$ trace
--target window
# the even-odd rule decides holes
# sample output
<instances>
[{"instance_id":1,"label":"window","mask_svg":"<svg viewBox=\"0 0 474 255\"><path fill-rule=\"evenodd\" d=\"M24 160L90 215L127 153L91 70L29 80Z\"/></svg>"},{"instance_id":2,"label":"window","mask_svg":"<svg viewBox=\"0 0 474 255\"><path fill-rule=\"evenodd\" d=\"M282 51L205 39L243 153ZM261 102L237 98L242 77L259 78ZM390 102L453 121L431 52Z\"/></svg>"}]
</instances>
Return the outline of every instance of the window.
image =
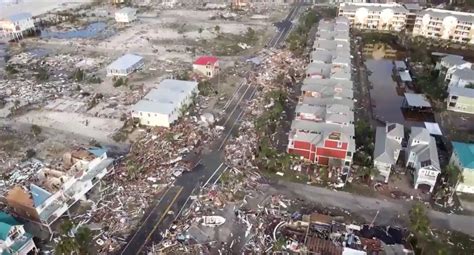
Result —
<instances>
[{"instance_id":1,"label":"window","mask_svg":"<svg viewBox=\"0 0 474 255\"><path fill-rule=\"evenodd\" d=\"M450 102L449 105L451 107L455 107L456 105L456 103L454 102Z\"/></svg>"},{"instance_id":2,"label":"window","mask_svg":"<svg viewBox=\"0 0 474 255\"><path fill-rule=\"evenodd\" d=\"M148 113L148 117L151 117L150 113Z\"/></svg>"},{"instance_id":3,"label":"window","mask_svg":"<svg viewBox=\"0 0 474 255\"><path fill-rule=\"evenodd\" d=\"M350 166L350 162L349 161L345 161L345 166Z\"/></svg>"},{"instance_id":4,"label":"window","mask_svg":"<svg viewBox=\"0 0 474 255\"><path fill-rule=\"evenodd\" d=\"M451 96L451 100L457 100L458 98L458 96Z\"/></svg>"},{"instance_id":5,"label":"window","mask_svg":"<svg viewBox=\"0 0 474 255\"><path fill-rule=\"evenodd\" d=\"M140 112L140 116L143 116L143 114L144 113Z\"/></svg>"},{"instance_id":6,"label":"window","mask_svg":"<svg viewBox=\"0 0 474 255\"><path fill-rule=\"evenodd\" d=\"M342 148L342 142L337 142L337 148Z\"/></svg>"},{"instance_id":7,"label":"window","mask_svg":"<svg viewBox=\"0 0 474 255\"><path fill-rule=\"evenodd\" d=\"M349 157L353 156L352 155L352 154L349 150L347 153L348 158Z\"/></svg>"}]
</instances>

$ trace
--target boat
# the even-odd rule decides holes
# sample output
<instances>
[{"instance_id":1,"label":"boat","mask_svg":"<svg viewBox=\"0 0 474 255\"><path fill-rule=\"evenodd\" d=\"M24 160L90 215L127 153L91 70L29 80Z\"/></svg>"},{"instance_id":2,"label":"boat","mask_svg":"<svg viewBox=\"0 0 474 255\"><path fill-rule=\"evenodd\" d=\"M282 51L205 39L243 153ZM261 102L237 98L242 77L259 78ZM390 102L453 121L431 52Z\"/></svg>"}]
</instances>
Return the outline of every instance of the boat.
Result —
<instances>
[{"instance_id":1,"label":"boat","mask_svg":"<svg viewBox=\"0 0 474 255\"><path fill-rule=\"evenodd\" d=\"M225 218L221 216L203 216L203 220L202 224L203 226L214 227L219 226L225 223Z\"/></svg>"}]
</instances>

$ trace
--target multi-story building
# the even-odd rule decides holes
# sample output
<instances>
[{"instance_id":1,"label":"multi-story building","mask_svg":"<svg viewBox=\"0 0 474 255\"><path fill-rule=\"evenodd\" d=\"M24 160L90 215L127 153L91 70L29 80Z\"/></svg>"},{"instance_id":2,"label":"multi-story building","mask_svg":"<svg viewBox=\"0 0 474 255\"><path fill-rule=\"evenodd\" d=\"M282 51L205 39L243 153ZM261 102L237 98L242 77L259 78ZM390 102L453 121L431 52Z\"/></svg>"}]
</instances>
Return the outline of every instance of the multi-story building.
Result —
<instances>
[{"instance_id":1,"label":"multi-story building","mask_svg":"<svg viewBox=\"0 0 474 255\"><path fill-rule=\"evenodd\" d=\"M462 43L474 44L474 14L472 13L453 11L429 8L418 13L416 19L413 31L413 35L446 40Z\"/></svg>"},{"instance_id":2,"label":"multi-story building","mask_svg":"<svg viewBox=\"0 0 474 255\"><path fill-rule=\"evenodd\" d=\"M292 122L291 131L289 137L289 142L287 150L289 153L299 155L311 161L321 165L337 165L343 167L349 167L352 162L352 157L355 151L354 129L354 125L343 125L332 123L315 122L308 120L295 120Z\"/></svg>"},{"instance_id":3,"label":"multi-story building","mask_svg":"<svg viewBox=\"0 0 474 255\"><path fill-rule=\"evenodd\" d=\"M441 172L436 142L434 137L432 137L426 128L418 127L412 127L409 141L407 146L406 155L407 163L406 161L406 166L413 170L414 188L418 189L420 185L428 186L429 192L432 192L436 183L438 176Z\"/></svg>"},{"instance_id":4,"label":"multi-story building","mask_svg":"<svg viewBox=\"0 0 474 255\"><path fill-rule=\"evenodd\" d=\"M408 10L402 5L395 3L380 4L378 3L341 3L339 7L338 15L341 16L347 17L353 27L360 29L382 30L389 31L400 31L405 29L406 25Z\"/></svg>"},{"instance_id":5,"label":"multi-story building","mask_svg":"<svg viewBox=\"0 0 474 255\"><path fill-rule=\"evenodd\" d=\"M9 190L5 198L6 202L12 213L26 220L45 226L52 233L51 226L61 217L68 212L70 208L80 200L85 200L87 195L113 168L113 159L108 157L104 149L96 148L86 150L77 150L70 154L64 154L64 169L44 167L40 169L35 177L35 183L31 183L28 190L20 186L16 186Z\"/></svg>"},{"instance_id":6,"label":"multi-story building","mask_svg":"<svg viewBox=\"0 0 474 255\"><path fill-rule=\"evenodd\" d=\"M209 78L213 77L218 73L219 69L219 63L218 58L211 56L202 56L198 58L197 58L193 64L193 71L194 71Z\"/></svg>"},{"instance_id":7,"label":"multi-story building","mask_svg":"<svg viewBox=\"0 0 474 255\"><path fill-rule=\"evenodd\" d=\"M299 155L309 161L326 166L343 174L347 174L352 161L352 157L355 150L353 100L353 84L351 80L351 64L349 34L349 20L344 17L339 17L332 21L321 21L318 26L318 31L311 56L311 62L306 69L306 78L303 82L302 93L299 103L296 108L296 116L291 126L287 151L292 154Z\"/></svg>"},{"instance_id":8,"label":"multi-story building","mask_svg":"<svg viewBox=\"0 0 474 255\"><path fill-rule=\"evenodd\" d=\"M379 170L380 174L383 178L384 182L388 182L391 171L397 162L402 148L402 141L404 137L404 129L403 125L396 123L387 123L385 127L377 127L376 132L374 154L374 166Z\"/></svg>"}]
</instances>

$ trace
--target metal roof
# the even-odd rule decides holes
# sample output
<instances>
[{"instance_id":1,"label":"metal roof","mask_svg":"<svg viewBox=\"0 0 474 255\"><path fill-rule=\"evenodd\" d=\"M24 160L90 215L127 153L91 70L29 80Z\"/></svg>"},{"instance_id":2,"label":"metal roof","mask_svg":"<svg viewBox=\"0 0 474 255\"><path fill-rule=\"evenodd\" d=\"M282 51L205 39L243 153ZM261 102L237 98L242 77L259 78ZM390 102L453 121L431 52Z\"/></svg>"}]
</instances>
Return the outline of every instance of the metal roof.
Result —
<instances>
[{"instance_id":1,"label":"metal roof","mask_svg":"<svg viewBox=\"0 0 474 255\"><path fill-rule=\"evenodd\" d=\"M457 69L454 71L452 76L454 76L458 77L458 78L463 80L470 81L474 80L474 70L473 70L469 68L463 68L461 69Z\"/></svg>"},{"instance_id":2,"label":"metal roof","mask_svg":"<svg viewBox=\"0 0 474 255\"><path fill-rule=\"evenodd\" d=\"M407 69L406 63L403 61L394 61L394 64L397 69L403 69L403 70Z\"/></svg>"},{"instance_id":3,"label":"metal roof","mask_svg":"<svg viewBox=\"0 0 474 255\"><path fill-rule=\"evenodd\" d=\"M428 102L423 94L418 94L408 93L403 94L405 95L406 102L407 102L409 106L420 107L431 107L431 104Z\"/></svg>"},{"instance_id":4,"label":"metal roof","mask_svg":"<svg viewBox=\"0 0 474 255\"><path fill-rule=\"evenodd\" d=\"M401 142L396 140L395 137L400 137L402 140L404 136L404 127L397 123L387 123L385 127L377 127L376 132L374 152L374 160L381 162L387 163L392 165L396 163L395 152L397 150L401 150L402 147Z\"/></svg>"},{"instance_id":5,"label":"metal roof","mask_svg":"<svg viewBox=\"0 0 474 255\"><path fill-rule=\"evenodd\" d=\"M474 98L474 89L462 87L453 86L448 89L450 96L455 95L465 97Z\"/></svg>"},{"instance_id":6,"label":"metal roof","mask_svg":"<svg viewBox=\"0 0 474 255\"><path fill-rule=\"evenodd\" d=\"M122 70L126 69L130 67L143 60L143 57L137 55L131 54L125 54L110 64L107 68L107 69Z\"/></svg>"},{"instance_id":7,"label":"metal roof","mask_svg":"<svg viewBox=\"0 0 474 255\"><path fill-rule=\"evenodd\" d=\"M193 81L187 81L166 79L161 82L157 87L151 90L145 97L132 107L132 110L137 111L163 114L167 115L171 113L176 110L182 104L186 97L190 96L195 89L197 89L198 83Z\"/></svg>"},{"instance_id":8,"label":"metal roof","mask_svg":"<svg viewBox=\"0 0 474 255\"><path fill-rule=\"evenodd\" d=\"M401 81L406 82L412 82L412 79L408 71L408 70L404 71L399 71L399 74Z\"/></svg>"},{"instance_id":9,"label":"metal roof","mask_svg":"<svg viewBox=\"0 0 474 255\"><path fill-rule=\"evenodd\" d=\"M123 8L117 11L116 13L125 14L134 14L138 11L136 9L128 7L124 7L126 8Z\"/></svg>"}]
</instances>

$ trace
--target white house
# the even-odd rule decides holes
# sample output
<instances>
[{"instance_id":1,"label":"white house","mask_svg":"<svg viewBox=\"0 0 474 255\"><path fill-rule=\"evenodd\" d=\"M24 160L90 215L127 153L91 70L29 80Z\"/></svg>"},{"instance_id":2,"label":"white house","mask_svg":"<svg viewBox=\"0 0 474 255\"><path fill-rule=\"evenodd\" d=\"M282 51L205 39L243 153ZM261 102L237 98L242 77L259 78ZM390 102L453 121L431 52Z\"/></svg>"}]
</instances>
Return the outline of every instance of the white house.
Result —
<instances>
[{"instance_id":1,"label":"white house","mask_svg":"<svg viewBox=\"0 0 474 255\"><path fill-rule=\"evenodd\" d=\"M452 142L453 148L453 152L449 163L456 165L462 171L463 181L459 183L456 189L457 192L468 193L474 194L474 144L472 143Z\"/></svg>"},{"instance_id":2,"label":"white house","mask_svg":"<svg viewBox=\"0 0 474 255\"><path fill-rule=\"evenodd\" d=\"M122 56L113 62L106 68L107 74L107 76L126 76L142 67L144 63L143 57L137 55L131 54L127 54Z\"/></svg>"},{"instance_id":3,"label":"white house","mask_svg":"<svg viewBox=\"0 0 474 255\"><path fill-rule=\"evenodd\" d=\"M137 10L133 8L127 7L125 7L115 12L115 18L116 22L123 23L128 23L133 21L137 19L136 14Z\"/></svg>"},{"instance_id":4,"label":"white house","mask_svg":"<svg viewBox=\"0 0 474 255\"><path fill-rule=\"evenodd\" d=\"M2 211L0 214L0 254L17 254L21 255L26 254L34 254L38 252L35 244L33 240L33 236L25 231L23 225L18 222L10 215Z\"/></svg>"},{"instance_id":5,"label":"white house","mask_svg":"<svg viewBox=\"0 0 474 255\"><path fill-rule=\"evenodd\" d=\"M409 141L406 152L406 160L407 158L406 166L413 170L414 184L415 189L419 189L419 185L424 185L429 186L429 192L433 191L438 176L441 172L436 143L435 138L431 136L429 132L426 128L418 127L412 127Z\"/></svg>"},{"instance_id":6,"label":"white house","mask_svg":"<svg viewBox=\"0 0 474 255\"><path fill-rule=\"evenodd\" d=\"M463 69L457 69L452 73L448 86L451 87L464 87L469 84L474 82L474 70L473 70L469 68L465 68Z\"/></svg>"},{"instance_id":7,"label":"white house","mask_svg":"<svg viewBox=\"0 0 474 255\"><path fill-rule=\"evenodd\" d=\"M195 95L199 94L198 87L198 83L193 81L188 81L165 79L157 87L153 89L141 100L134 105L131 109L131 116L139 120L140 124L150 126L170 127L183 113L183 108L189 105L193 100Z\"/></svg>"},{"instance_id":8,"label":"white house","mask_svg":"<svg viewBox=\"0 0 474 255\"><path fill-rule=\"evenodd\" d=\"M466 113L470 114L474 114L474 88L460 87L453 86L448 89L449 95L447 99L447 109L453 111Z\"/></svg>"},{"instance_id":9,"label":"white house","mask_svg":"<svg viewBox=\"0 0 474 255\"><path fill-rule=\"evenodd\" d=\"M4 19L0 19L0 34L9 39L17 39L22 38L25 32L34 31L35 27L34 21L32 15L29 13L19 13Z\"/></svg>"},{"instance_id":10,"label":"white house","mask_svg":"<svg viewBox=\"0 0 474 255\"><path fill-rule=\"evenodd\" d=\"M391 171L395 165L399 157L402 147L402 140L404 137L404 129L403 125L396 123L387 123L385 127L377 127L376 132L375 144L374 153L374 167L378 169L385 182L388 182Z\"/></svg>"}]
</instances>

